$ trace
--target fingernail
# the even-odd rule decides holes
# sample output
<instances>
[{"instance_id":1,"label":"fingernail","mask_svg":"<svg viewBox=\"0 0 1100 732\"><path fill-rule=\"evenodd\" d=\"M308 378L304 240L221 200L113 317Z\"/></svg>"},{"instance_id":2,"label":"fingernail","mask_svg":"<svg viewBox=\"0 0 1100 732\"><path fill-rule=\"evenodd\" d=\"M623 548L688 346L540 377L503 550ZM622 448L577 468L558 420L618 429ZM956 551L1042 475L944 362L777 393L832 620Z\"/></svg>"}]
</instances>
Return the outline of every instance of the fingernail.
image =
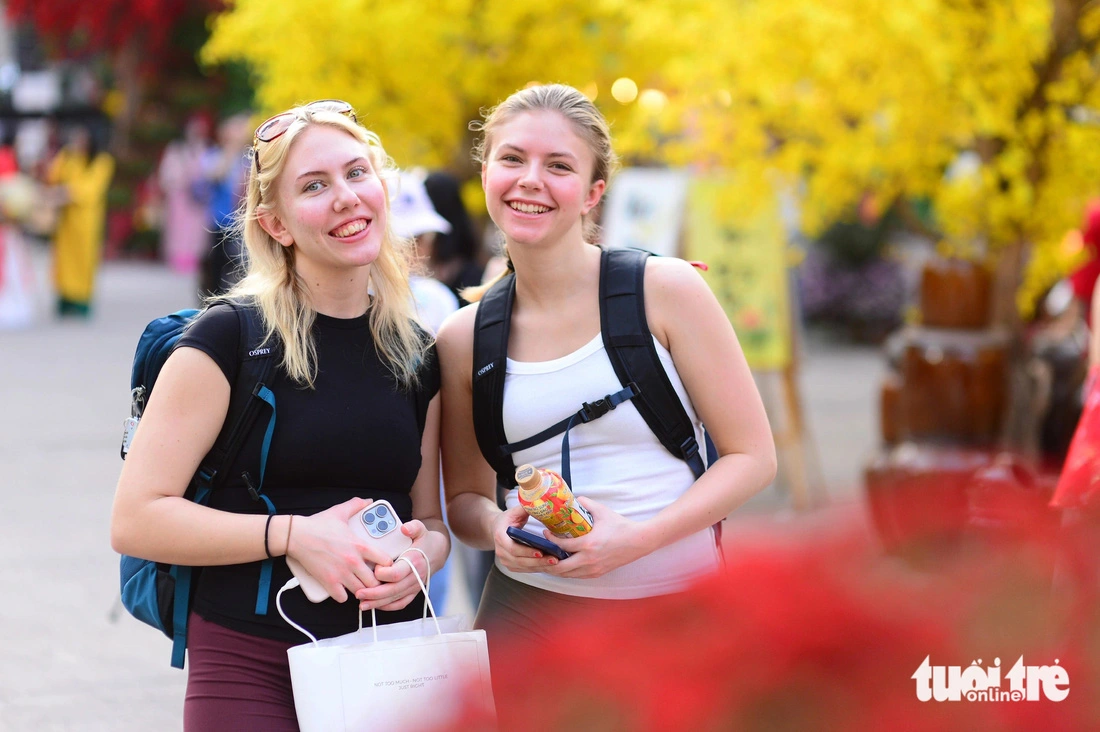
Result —
<instances>
[{"instance_id":1,"label":"fingernail","mask_svg":"<svg viewBox=\"0 0 1100 732\"><path fill-rule=\"evenodd\" d=\"M542 558L543 555L539 552L536 552L535 557L536 558Z\"/></svg>"},{"instance_id":2,"label":"fingernail","mask_svg":"<svg viewBox=\"0 0 1100 732\"><path fill-rule=\"evenodd\" d=\"M553 565L557 564L557 560L555 558L551 558L549 561L550 566L551 565Z\"/></svg>"}]
</instances>

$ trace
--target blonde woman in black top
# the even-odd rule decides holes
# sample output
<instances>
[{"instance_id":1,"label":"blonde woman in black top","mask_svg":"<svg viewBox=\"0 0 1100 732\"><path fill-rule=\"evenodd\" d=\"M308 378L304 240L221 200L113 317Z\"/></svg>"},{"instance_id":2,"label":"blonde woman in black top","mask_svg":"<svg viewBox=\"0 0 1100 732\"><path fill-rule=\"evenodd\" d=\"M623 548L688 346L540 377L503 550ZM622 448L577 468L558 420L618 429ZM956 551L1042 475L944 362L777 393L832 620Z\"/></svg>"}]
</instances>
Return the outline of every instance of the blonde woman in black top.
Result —
<instances>
[{"instance_id":1,"label":"blonde woman in black top","mask_svg":"<svg viewBox=\"0 0 1100 732\"><path fill-rule=\"evenodd\" d=\"M406 532L437 569L445 562L451 542L441 519L438 478L438 369L431 340L415 323L406 271L410 243L391 234L385 177L392 167L376 136L359 126L346 102L326 101L293 108L257 128L241 230L248 257L247 275L225 298L256 308L281 357L271 382L279 413L261 490L277 509L272 520L233 479L213 492L210 506L200 506L182 497L192 475L222 429L238 364L240 329L231 306L215 301L185 334L163 368L119 480L112 519L112 545L119 552L162 562L202 567L189 626L189 674L184 729L297 730L285 650L304 640L274 612L274 592L266 608L255 608L258 569L268 550L275 557L274 588L291 577L283 556L293 557L336 598L313 606L295 591L283 596L287 614L322 637L354 631L360 608L378 608L380 623L419 616L422 599L411 571L354 538L345 522L372 499L389 499L405 523ZM259 435L253 435L237 462L258 454ZM423 574L425 559L414 551L408 556Z\"/></svg>"}]
</instances>

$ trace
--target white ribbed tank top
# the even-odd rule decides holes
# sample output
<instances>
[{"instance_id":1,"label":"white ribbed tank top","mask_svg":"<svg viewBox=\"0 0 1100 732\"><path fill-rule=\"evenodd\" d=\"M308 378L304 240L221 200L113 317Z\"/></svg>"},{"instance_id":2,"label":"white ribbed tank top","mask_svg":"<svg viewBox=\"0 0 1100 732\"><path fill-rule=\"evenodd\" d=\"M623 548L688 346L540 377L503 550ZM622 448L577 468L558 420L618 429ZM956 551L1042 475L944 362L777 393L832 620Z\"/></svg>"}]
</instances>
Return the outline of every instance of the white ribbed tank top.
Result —
<instances>
[{"instance_id":1,"label":"white ribbed tank top","mask_svg":"<svg viewBox=\"0 0 1100 732\"><path fill-rule=\"evenodd\" d=\"M576 495L594 498L629 519L639 521L649 519L682 495L695 481L688 464L670 454L655 437L630 400L596 420L570 429L571 487ZM509 443L525 439L577 411L583 402L591 402L622 389L604 347L600 334L573 353L547 362L526 362L507 360L503 413L504 430ZM713 530L707 528L596 579L567 579L541 573L512 573L500 566L501 571L516 580L549 591L592 598L632 599L676 592L720 565ZM560 435L514 455L515 465L528 463L560 472L562 439ZM702 427L668 351L654 338L658 355L695 428L698 444L703 445ZM544 525L532 518L526 528L541 535ZM515 488L506 496L509 509L519 504Z\"/></svg>"}]
</instances>

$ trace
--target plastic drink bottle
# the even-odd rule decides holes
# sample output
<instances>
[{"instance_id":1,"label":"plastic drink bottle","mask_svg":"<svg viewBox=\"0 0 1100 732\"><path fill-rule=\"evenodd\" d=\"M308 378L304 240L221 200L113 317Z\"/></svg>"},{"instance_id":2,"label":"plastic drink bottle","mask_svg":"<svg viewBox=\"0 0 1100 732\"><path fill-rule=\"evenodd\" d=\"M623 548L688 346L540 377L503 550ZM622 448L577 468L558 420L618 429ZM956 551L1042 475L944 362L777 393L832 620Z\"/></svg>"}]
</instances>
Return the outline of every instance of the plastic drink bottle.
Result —
<instances>
[{"instance_id":1,"label":"plastic drink bottle","mask_svg":"<svg viewBox=\"0 0 1100 732\"><path fill-rule=\"evenodd\" d=\"M519 501L529 515L539 520L555 535L565 537L578 537L591 531L593 522L591 514L575 500L573 493L560 474L551 470L537 468L529 464L518 466L515 476L518 486Z\"/></svg>"}]
</instances>

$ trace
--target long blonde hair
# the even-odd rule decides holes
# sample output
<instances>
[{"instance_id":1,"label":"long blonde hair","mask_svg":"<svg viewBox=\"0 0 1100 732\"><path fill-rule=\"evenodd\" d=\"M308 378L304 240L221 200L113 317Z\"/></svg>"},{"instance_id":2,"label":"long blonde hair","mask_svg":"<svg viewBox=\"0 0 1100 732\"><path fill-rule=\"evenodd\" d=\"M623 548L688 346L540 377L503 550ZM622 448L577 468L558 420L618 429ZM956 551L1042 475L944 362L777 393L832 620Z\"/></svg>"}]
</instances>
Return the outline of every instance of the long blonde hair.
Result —
<instances>
[{"instance_id":1,"label":"long blonde hair","mask_svg":"<svg viewBox=\"0 0 1100 732\"><path fill-rule=\"evenodd\" d=\"M472 122L469 128L482 134L475 144L473 154L475 161L484 165L491 151L493 131L522 112L551 111L559 113L572 124L579 137L586 143L594 158L594 167L590 184L600 180L607 182L619 166L619 160L613 149L609 125L595 105L579 90L564 84L533 85L514 93L485 114L485 120ZM501 244L506 267L497 277L483 285L464 289L461 294L469 302L478 301L491 286L514 270L506 244ZM584 239L591 244L597 240L599 228L594 219L597 208L582 217Z\"/></svg>"},{"instance_id":2,"label":"long blonde hair","mask_svg":"<svg viewBox=\"0 0 1100 732\"><path fill-rule=\"evenodd\" d=\"M250 167L245 198L235 216L234 227L244 244L245 275L230 291L212 301L232 299L256 303L266 328L266 341L276 338L282 345L282 366L293 381L313 389L318 367L312 329L316 316L306 284L295 268L295 247L284 247L261 227L258 215L274 210L277 183L295 138L310 125L325 125L340 129L364 144L373 169L383 178L396 172L392 160L386 155L378 136L341 114L299 106L288 111L296 117L284 134L269 142L260 144L252 154L260 159ZM371 266L369 286L373 293L368 317L376 351L401 388L414 388L418 383L418 369L431 342L425 331L417 327L414 302L409 283L409 271L413 253L410 241L395 236L390 225L387 202L387 219L380 252Z\"/></svg>"}]
</instances>

